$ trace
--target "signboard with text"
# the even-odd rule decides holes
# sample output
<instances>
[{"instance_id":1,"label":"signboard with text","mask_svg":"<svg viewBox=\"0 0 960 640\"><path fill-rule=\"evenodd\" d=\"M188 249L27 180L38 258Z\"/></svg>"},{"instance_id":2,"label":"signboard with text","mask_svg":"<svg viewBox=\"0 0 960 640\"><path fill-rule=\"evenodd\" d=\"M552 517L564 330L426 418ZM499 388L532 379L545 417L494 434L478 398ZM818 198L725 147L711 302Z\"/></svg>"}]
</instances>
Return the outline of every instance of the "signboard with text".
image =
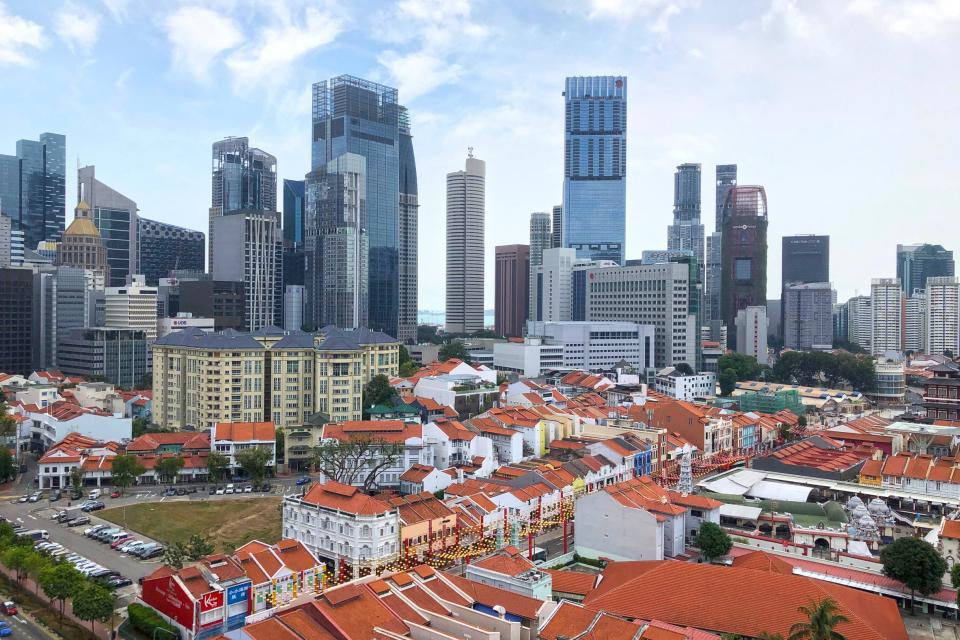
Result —
<instances>
[{"instance_id":1,"label":"signboard with text","mask_svg":"<svg viewBox=\"0 0 960 640\"><path fill-rule=\"evenodd\" d=\"M144 579L142 586L142 598L144 602L178 623L188 629L192 629L194 625L194 603L190 595L173 576L165 576L153 579Z\"/></svg>"},{"instance_id":2,"label":"signboard with text","mask_svg":"<svg viewBox=\"0 0 960 640\"><path fill-rule=\"evenodd\" d=\"M214 591L203 594L200 598L200 612L207 612L223 607L224 601L224 591Z\"/></svg>"},{"instance_id":3,"label":"signboard with text","mask_svg":"<svg viewBox=\"0 0 960 640\"><path fill-rule=\"evenodd\" d=\"M226 592L227 604L231 605L247 601L249 598L249 593L250 583L243 583L245 584L236 585L229 587Z\"/></svg>"}]
</instances>

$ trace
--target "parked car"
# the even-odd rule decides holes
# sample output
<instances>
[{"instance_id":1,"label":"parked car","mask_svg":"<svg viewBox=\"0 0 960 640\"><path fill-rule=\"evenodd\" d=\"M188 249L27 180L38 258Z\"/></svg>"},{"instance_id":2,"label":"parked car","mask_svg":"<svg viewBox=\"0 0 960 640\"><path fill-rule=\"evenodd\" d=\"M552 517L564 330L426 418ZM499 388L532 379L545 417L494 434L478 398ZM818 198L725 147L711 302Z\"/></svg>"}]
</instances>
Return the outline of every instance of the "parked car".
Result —
<instances>
[{"instance_id":1,"label":"parked car","mask_svg":"<svg viewBox=\"0 0 960 640\"><path fill-rule=\"evenodd\" d=\"M186 496L188 492L187 491L187 490L181 487L176 489L175 494L178 496Z\"/></svg>"},{"instance_id":2,"label":"parked car","mask_svg":"<svg viewBox=\"0 0 960 640\"><path fill-rule=\"evenodd\" d=\"M265 493L270 492L272 488L270 484L266 482L265 482L260 486L260 491Z\"/></svg>"},{"instance_id":3,"label":"parked car","mask_svg":"<svg viewBox=\"0 0 960 640\"><path fill-rule=\"evenodd\" d=\"M245 493L252 493L253 491L253 486L251 485L245 485L243 489L244 494Z\"/></svg>"},{"instance_id":4,"label":"parked car","mask_svg":"<svg viewBox=\"0 0 960 640\"><path fill-rule=\"evenodd\" d=\"M105 524L99 524L84 530L84 535L88 537L92 537L96 533L100 531L109 527L109 525Z\"/></svg>"},{"instance_id":5,"label":"parked car","mask_svg":"<svg viewBox=\"0 0 960 640\"><path fill-rule=\"evenodd\" d=\"M225 488L221 487L217 487L216 491L216 495L224 495L226 491Z\"/></svg>"},{"instance_id":6,"label":"parked car","mask_svg":"<svg viewBox=\"0 0 960 640\"><path fill-rule=\"evenodd\" d=\"M137 557L142 560L148 560L154 558L159 557L163 555L165 551L164 547L158 546L146 552L138 555Z\"/></svg>"},{"instance_id":7,"label":"parked car","mask_svg":"<svg viewBox=\"0 0 960 640\"><path fill-rule=\"evenodd\" d=\"M177 495L177 490L171 487L164 492L164 496L168 497L172 497Z\"/></svg>"},{"instance_id":8,"label":"parked car","mask_svg":"<svg viewBox=\"0 0 960 640\"><path fill-rule=\"evenodd\" d=\"M234 494L235 492L235 484L231 483L227 485L225 490L225 494Z\"/></svg>"},{"instance_id":9,"label":"parked car","mask_svg":"<svg viewBox=\"0 0 960 640\"><path fill-rule=\"evenodd\" d=\"M98 501L85 503L80 509L85 512L91 512L103 509L105 508L105 503Z\"/></svg>"},{"instance_id":10,"label":"parked car","mask_svg":"<svg viewBox=\"0 0 960 640\"><path fill-rule=\"evenodd\" d=\"M9 624L5 621L0 621L0 637L6 637L12 635L12 629Z\"/></svg>"},{"instance_id":11,"label":"parked car","mask_svg":"<svg viewBox=\"0 0 960 640\"><path fill-rule=\"evenodd\" d=\"M133 580L122 576L113 576L115 577L108 578L105 583L109 587L115 589L131 585Z\"/></svg>"},{"instance_id":12,"label":"parked car","mask_svg":"<svg viewBox=\"0 0 960 640\"><path fill-rule=\"evenodd\" d=\"M42 496L42 492L35 492L30 495L27 501L30 503L35 503L39 501Z\"/></svg>"},{"instance_id":13,"label":"parked car","mask_svg":"<svg viewBox=\"0 0 960 640\"><path fill-rule=\"evenodd\" d=\"M218 489L216 486L211 486L208 491L208 494L211 495L215 495Z\"/></svg>"},{"instance_id":14,"label":"parked car","mask_svg":"<svg viewBox=\"0 0 960 640\"><path fill-rule=\"evenodd\" d=\"M117 498L121 497L121 493L117 490L115 490L110 494L110 498Z\"/></svg>"},{"instance_id":15,"label":"parked car","mask_svg":"<svg viewBox=\"0 0 960 640\"><path fill-rule=\"evenodd\" d=\"M78 516L68 520L63 523L69 527L74 527L89 524L91 521L89 517L83 516Z\"/></svg>"},{"instance_id":16,"label":"parked car","mask_svg":"<svg viewBox=\"0 0 960 640\"><path fill-rule=\"evenodd\" d=\"M302 476L296 480L296 486L301 486L307 484L311 482L311 478L308 476Z\"/></svg>"},{"instance_id":17,"label":"parked car","mask_svg":"<svg viewBox=\"0 0 960 640\"><path fill-rule=\"evenodd\" d=\"M30 497L25 495L25 496L20 497L16 502L21 503L26 503Z\"/></svg>"},{"instance_id":18,"label":"parked car","mask_svg":"<svg viewBox=\"0 0 960 640\"><path fill-rule=\"evenodd\" d=\"M49 501L52 502L59 501L61 498L61 494L62 496L61 490L57 489L50 494Z\"/></svg>"},{"instance_id":19,"label":"parked car","mask_svg":"<svg viewBox=\"0 0 960 640\"><path fill-rule=\"evenodd\" d=\"M129 533L123 533L119 534L113 538L111 544L110 542L111 549L115 549L121 544L131 539Z\"/></svg>"},{"instance_id":20,"label":"parked car","mask_svg":"<svg viewBox=\"0 0 960 640\"><path fill-rule=\"evenodd\" d=\"M68 514L66 510L62 510L55 513L51 516L51 520L58 521L62 521L68 519Z\"/></svg>"},{"instance_id":21,"label":"parked car","mask_svg":"<svg viewBox=\"0 0 960 640\"><path fill-rule=\"evenodd\" d=\"M15 602L11 601L4 601L0 606L0 610L6 615L13 615L17 614L18 610Z\"/></svg>"},{"instance_id":22,"label":"parked car","mask_svg":"<svg viewBox=\"0 0 960 640\"><path fill-rule=\"evenodd\" d=\"M95 489L89 492L88 499L91 500L97 500L101 497L102 493L100 489Z\"/></svg>"}]
</instances>

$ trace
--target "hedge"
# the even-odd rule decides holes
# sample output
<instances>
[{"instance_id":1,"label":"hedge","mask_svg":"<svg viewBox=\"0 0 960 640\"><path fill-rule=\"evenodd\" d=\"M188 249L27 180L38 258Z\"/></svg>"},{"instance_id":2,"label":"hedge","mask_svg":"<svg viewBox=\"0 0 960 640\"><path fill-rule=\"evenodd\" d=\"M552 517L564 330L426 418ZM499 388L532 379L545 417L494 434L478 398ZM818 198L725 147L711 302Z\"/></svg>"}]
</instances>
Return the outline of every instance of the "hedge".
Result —
<instances>
[{"instance_id":1,"label":"hedge","mask_svg":"<svg viewBox=\"0 0 960 640\"><path fill-rule=\"evenodd\" d=\"M161 637L165 640L171 636L179 639L180 635L179 630L168 623L150 607L136 603L130 603L127 609L130 622L135 629L148 636L153 638L155 630L159 629L169 634Z\"/></svg>"}]
</instances>

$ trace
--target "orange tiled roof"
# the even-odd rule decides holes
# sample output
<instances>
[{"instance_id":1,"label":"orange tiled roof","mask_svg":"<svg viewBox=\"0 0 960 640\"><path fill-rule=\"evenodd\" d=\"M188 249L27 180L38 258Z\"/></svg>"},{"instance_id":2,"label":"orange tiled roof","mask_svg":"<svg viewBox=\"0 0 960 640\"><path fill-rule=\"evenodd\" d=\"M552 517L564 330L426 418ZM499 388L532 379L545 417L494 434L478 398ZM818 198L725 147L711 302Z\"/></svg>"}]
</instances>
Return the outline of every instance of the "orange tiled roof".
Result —
<instances>
[{"instance_id":1,"label":"orange tiled roof","mask_svg":"<svg viewBox=\"0 0 960 640\"><path fill-rule=\"evenodd\" d=\"M399 476L399 480L401 481L413 483L421 483L429 474L436 469L432 466L415 463L408 468L404 473Z\"/></svg>"},{"instance_id":2,"label":"orange tiled roof","mask_svg":"<svg viewBox=\"0 0 960 640\"><path fill-rule=\"evenodd\" d=\"M227 422L225 423L217 423L215 427L215 439L218 440L238 442L261 441L271 442L276 440L276 429L273 422Z\"/></svg>"},{"instance_id":3,"label":"orange tiled roof","mask_svg":"<svg viewBox=\"0 0 960 640\"><path fill-rule=\"evenodd\" d=\"M544 571L552 576L552 590L556 593L571 594L584 596L595 588L598 578L596 575L567 570L555 570L545 569Z\"/></svg>"},{"instance_id":4,"label":"orange tiled roof","mask_svg":"<svg viewBox=\"0 0 960 640\"><path fill-rule=\"evenodd\" d=\"M354 487L329 480L325 483L315 483L301 499L306 503L325 507L359 515L371 515L389 512L393 509L389 504L376 498L364 494Z\"/></svg>"},{"instance_id":5,"label":"orange tiled roof","mask_svg":"<svg viewBox=\"0 0 960 640\"><path fill-rule=\"evenodd\" d=\"M401 443L411 438L422 438L422 426L418 423L406 423L400 420L378 420L376 421L347 421L339 423L330 423L324 426L323 437L335 439L341 441L345 441L355 438L371 438L377 440L382 440L389 443Z\"/></svg>"},{"instance_id":6,"label":"orange tiled roof","mask_svg":"<svg viewBox=\"0 0 960 640\"><path fill-rule=\"evenodd\" d=\"M944 520L942 531L940 534L941 538L956 539L960 540L960 521L948 519Z\"/></svg>"},{"instance_id":7,"label":"orange tiled roof","mask_svg":"<svg viewBox=\"0 0 960 640\"><path fill-rule=\"evenodd\" d=\"M524 572L534 568L534 564L528 559L520 554L519 550L513 546L508 546L491 555L471 563L475 566L509 576L516 576Z\"/></svg>"}]
</instances>

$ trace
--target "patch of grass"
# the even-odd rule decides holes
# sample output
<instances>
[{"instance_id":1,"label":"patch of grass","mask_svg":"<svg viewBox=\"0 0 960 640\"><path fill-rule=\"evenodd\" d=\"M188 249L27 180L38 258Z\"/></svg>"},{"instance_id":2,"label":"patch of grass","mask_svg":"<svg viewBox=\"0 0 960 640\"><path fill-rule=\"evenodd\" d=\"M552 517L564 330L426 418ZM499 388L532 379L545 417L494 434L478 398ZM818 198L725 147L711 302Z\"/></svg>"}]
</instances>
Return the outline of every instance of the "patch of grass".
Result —
<instances>
[{"instance_id":1,"label":"patch of grass","mask_svg":"<svg viewBox=\"0 0 960 640\"><path fill-rule=\"evenodd\" d=\"M99 516L121 526L166 544L177 541L186 543L191 535L198 534L209 537L217 550L236 548L256 538L268 544L280 540L282 523L279 498L255 498L239 500L214 500L141 503L127 506L125 515L123 508L113 508L98 512Z\"/></svg>"},{"instance_id":2,"label":"patch of grass","mask_svg":"<svg viewBox=\"0 0 960 640\"><path fill-rule=\"evenodd\" d=\"M41 595L35 594L4 574L0 573L0 590L4 594L9 594L10 598L17 603L19 609L27 614L44 626L54 631L66 640L96 640L96 636L91 633L89 629L81 626L64 616L62 627L60 623L58 605L52 605Z\"/></svg>"}]
</instances>

